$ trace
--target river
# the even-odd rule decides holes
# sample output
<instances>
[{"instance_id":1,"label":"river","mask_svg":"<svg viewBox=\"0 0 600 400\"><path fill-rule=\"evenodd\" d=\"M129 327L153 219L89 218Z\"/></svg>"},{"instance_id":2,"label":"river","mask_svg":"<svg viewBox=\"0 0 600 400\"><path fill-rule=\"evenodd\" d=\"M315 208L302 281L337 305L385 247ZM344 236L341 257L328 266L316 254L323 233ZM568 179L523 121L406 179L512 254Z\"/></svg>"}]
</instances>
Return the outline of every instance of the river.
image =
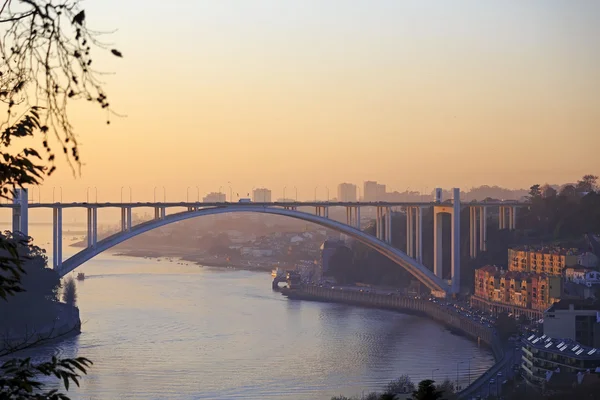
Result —
<instances>
[{"instance_id":1,"label":"river","mask_svg":"<svg viewBox=\"0 0 600 400\"><path fill-rule=\"evenodd\" d=\"M472 381L494 363L491 353L466 338L452 334L443 327L427 319L388 311L360 308L337 304L289 300L270 288L271 276L265 273L202 267L177 261L157 260L115 256L106 252L77 269L86 274L86 280L78 283L78 303L83 323L82 335L26 352L20 356L32 355L37 360L54 354L66 357L85 356L94 361L94 365L80 387L68 391L73 399L287 399L292 400L327 399L336 394L359 395L363 392L381 389L386 383L402 374L408 374L415 382L427 378L456 380L457 366L461 385L467 384L469 359ZM77 250L65 247L65 258Z\"/></svg>"}]
</instances>

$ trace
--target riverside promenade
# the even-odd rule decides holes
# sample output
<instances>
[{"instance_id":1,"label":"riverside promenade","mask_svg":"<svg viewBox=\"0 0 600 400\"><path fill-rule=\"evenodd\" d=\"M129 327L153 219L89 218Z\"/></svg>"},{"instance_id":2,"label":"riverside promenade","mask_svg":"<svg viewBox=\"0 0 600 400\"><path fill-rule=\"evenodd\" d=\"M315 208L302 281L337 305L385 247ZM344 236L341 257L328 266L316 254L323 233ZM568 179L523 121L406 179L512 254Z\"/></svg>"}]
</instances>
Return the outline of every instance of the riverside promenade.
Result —
<instances>
[{"instance_id":1,"label":"riverside promenade","mask_svg":"<svg viewBox=\"0 0 600 400\"><path fill-rule=\"evenodd\" d=\"M410 297L395 293L386 293L368 292L357 290L350 290L338 287L324 287L312 285L304 285L296 289L284 289L281 293L292 299L337 302L365 307L370 307L393 310L400 312L425 316L434 320L446 326L451 330L465 335L489 347L493 354L496 362L488 371L457 394L459 399L467 399L475 393L479 392L486 382L499 371L504 369L511 360L507 356L504 348L494 329L457 312L445 302L438 303L419 298Z\"/></svg>"}]
</instances>

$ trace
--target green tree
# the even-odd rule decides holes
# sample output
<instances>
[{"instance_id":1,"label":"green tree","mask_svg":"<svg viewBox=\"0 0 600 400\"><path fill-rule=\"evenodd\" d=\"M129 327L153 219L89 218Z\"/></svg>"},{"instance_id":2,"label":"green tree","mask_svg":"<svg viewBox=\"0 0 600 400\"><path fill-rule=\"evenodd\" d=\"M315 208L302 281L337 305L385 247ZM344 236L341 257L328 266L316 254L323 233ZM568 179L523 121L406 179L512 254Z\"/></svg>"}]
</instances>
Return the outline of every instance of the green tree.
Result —
<instances>
[{"instance_id":1,"label":"green tree","mask_svg":"<svg viewBox=\"0 0 600 400\"><path fill-rule=\"evenodd\" d=\"M443 395L443 392L437 389L435 385L433 380L426 379L420 382L417 390L413 392L412 398L415 400L435 400L442 399Z\"/></svg>"},{"instance_id":2,"label":"green tree","mask_svg":"<svg viewBox=\"0 0 600 400\"><path fill-rule=\"evenodd\" d=\"M87 28L85 12L79 6L77 0L0 0L0 52L2 59L0 66L0 101L4 106L6 119L0 122L0 197L9 198L15 189L39 184L56 169L53 147L57 144L74 173L79 171L80 161L76 135L66 110L73 100L82 99L97 105L110 114L110 106L97 75L92 68L92 47L102 47L97 39L97 34ZM29 359L10 359L0 366L0 399L69 399L56 389L46 391L39 377L43 375L59 378L67 391L71 382L79 384L80 373L85 373L92 362L82 357L62 360L55 358L48 362L34 363ZM25 291L27 271L24 259L19 250L30 245L30 238L1 236L0 241L0 298L11 305L14 296ZM41 155L32 145L36 138L47 154ZM118 57L123 56L117 49L111 49L112 54Z\"/></svg>"},{"instance_id":3,"label":"green tree","mask_svg":"<svg viewBox=\"0 0 600 400\"><path fill-rule=\"evenodd\" d=\"M576 198L577 194L577 190L575 186L569 184L564 186L563 186L560 191L559 195L566 198Z\"/></svg>"},{"instance_id":4,"label":"green tree","mask_svg":"<svg viewBox=\"0 0 600 400\"><path fill-rule=\"evenodd\" d=\"M408 375L401 375L399 378L388 383L384 391L384 393L396 395L398 394L411 393L416 389L415 385L412 381Z\"/></svg>"},{"instance_id":5,"label":"green tree","mask_svg":"<svg viewBox=\"0 0 600 400\"><path fill-rule=\"evenodd\" d=\"M445 379L441 384L437 385L436 384L437 391L438 390L442 392L442 396L444 400L455 400L457 397L455 393L455 387L453 382L448 379Z\"/></svg>"},{"instance_id":6,"label":"green tree","mask_svg":"<svg viewBox=\"0 0 600 400\"><path fill-rule=\"evenodd\" d=\"M507 313L500 313L497 317L495 327L501 339L506 340L512 335L518 333L518 327L517 322L515 318L509 317Z\"/></svg>"},{"instance_id":7,"label":"green tree","mask_svg":"<svg viewBox=\"0 0 600 400\"><path fill-rule=\"evenodd\" d=\"M75 280L70 276L64 280L62 296L63 302L69 305L74 306L76 305L77 297L77 293Z\"/></svg>"},{"instance_id":8,"label":"green tree","mask_svg":"<svg viewBox=\"0 0 600 400\"><path fill-rule=\"evenodd\" d=\"M529 196L529 200L533 202L534 201L541 198L542 197L542 193L541 188L539 184L535 184L530 187Z\"/></svg>"},{"instance_id":9,"label":"green tree","mask_svg":"<svg viewBox=\"0 0 600 400\"><path fill-rule=\"evenodd\" d=\"M591 174L587 174L582 177L582 179L577 182L576 189L579 192L591 192L596 190L597 186L597 184L598 176L593 175Z\"/></svg>"}]
</instances>

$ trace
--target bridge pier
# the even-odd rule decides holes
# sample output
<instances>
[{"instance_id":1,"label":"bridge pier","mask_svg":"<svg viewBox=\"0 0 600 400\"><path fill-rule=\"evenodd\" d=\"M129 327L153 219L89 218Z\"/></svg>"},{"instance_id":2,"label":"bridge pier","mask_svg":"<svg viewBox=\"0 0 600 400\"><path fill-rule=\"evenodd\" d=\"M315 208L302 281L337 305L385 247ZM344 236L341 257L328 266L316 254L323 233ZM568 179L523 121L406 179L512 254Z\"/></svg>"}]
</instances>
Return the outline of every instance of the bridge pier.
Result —
<instances>
[{"instance_id":1,"label":"bridge pier","mask_svg":"<svg viewBox=\"0 0 600 400\"><path fill-rule=\"evenodd\" d=\"M58 270L62 265L62 207L58 206L53 207L53 269Z\"/></svg>"},{"instance_id":2,"label":"bridge pier","mask_svg":"<svg viewBox=\"0 0 600 400\"><path fill-rule=\"evenodd\" d=\"M21 232L23 235L28 236L28 189L16 188L13 195L13 203L19 206L12 209L12 229L13 233L17 232Z\"/></svg>"},{"instance_id":3,"label":"bridge pier","mask_svg":"<svg viewBox=\"0 0 600 400\"><path fill-rule=\"evenodd\" d=\"M392 231L391 227L392 223L392 218L391 207L376 206L376 238L383 241L387 243L391 243ZM360 218L360 213L357 217Z\"/></svg>"},{"instance_id":4,"label":"bridge pier","mask_svg":"<svg viewBox=\"0 0 600 400\"><path fill-rule=\"evenodd\" d=\"M97 242L97 207L87 207L87 241L88 247L95 247Z\"/></svg>"},{"instance_id":5,"label":"bridge pier","mask_svg":"<svg viewBox=\"0 0 600 400\"><path fill-rule=\"evenodd\" d=\"M407 255L412 258L414 258L414 222L413 207L406 207L406 237L407 241L406 245L407 249Z\"/></svg>"},{"instance_id":6,"label":"bridge pier","mask_svg":"<svg viewBox=\"0 0 600 400\"><path fill-rule=\"evenodd\" d=\"M499 206L499 230L505 229L514 230L516 229L516 206Z\"/></svg>"},{"instance_id":7,"label":"bridge pier","mask_svg":"<svg viewBox=\"0 0 600 400\"><path fill-rule=\"evenodd\" d=\"M328 207L326 206L315 206L315 215L318 216L328 218Z\"/></svg>"},{"instance_id":8,"label":"bridge pier","mask_svg":"<svg viewBox=\"0 0 600 400\"><path fill-rule=\"evenodd\" d=\"M441 205L434 205L434 274L440 278L443 278L443 263L442 259L443 251L442 243L443 223L443 214L451 214L451 293L458 293L460 290L460 213L461 209L460 196L460 188L453 188L453 203L452 207Z\"/></svg>"},{"instance_id":9,"label":"bridge pier","mask_svg":"<svg viewBox=\"0 0 600 400\"><path fill-rule=\"evenodd\" d=\"M423 231L423 225L422 221L423 213L423 207L416 207L416 215L417 219L416 224L416 259L419 263L423 264L423 237L422 239Z\"/></svg>"},{"instance_id":10,"label":"bridge pier","mask_svg":"<svg viewBox=\"0 0 600 400\"><path fill-rule=\"evenodd\" d=\"M386 210L386 216L387 220L385 225L387 234L386 235L386 242L390 244L392 243L392 211L391 207L387 207Z\"/></svg>"},{"instance_id":11,"label":"bridge pier","mask_svg":"<svg viewBox=\"0 0 600 400\"><path fill-rule=\"evenodd\" d=\"M483 206L480 210L480 230L479 234L480 238L480 243L479 243L481 252L482 251L487 251L487 207Z\"/></svg>"}]
</instances>

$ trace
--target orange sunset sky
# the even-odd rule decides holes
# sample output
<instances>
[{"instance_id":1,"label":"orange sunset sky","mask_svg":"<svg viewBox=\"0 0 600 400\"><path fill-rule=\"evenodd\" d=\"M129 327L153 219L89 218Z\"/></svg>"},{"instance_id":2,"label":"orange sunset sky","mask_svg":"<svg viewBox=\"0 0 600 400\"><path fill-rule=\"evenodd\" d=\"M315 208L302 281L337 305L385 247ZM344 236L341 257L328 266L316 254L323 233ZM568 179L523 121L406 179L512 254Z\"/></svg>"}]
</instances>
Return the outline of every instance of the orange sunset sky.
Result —
<instances>
[{"instance_id":1,"label":"orange sunset sky","mask_svg":"<svg viewBox=\"0 0 600 400\"><path fill-rule=\"evenodd\" d=\"M112 118L112 125L106 125L104 112L83 102L71 108L71 115L80 139L84 165L81 176L75 179L64 162L59 163L59 170L41 189L42 201L51 201L52 187L63 187L63 201L85 201L87 187L97 187L100 201L119 201L121 186L132 186L134 201L152 200L154 187L166 187L167 200L185 200L188 185L191 198L216 190L245 194L257 186L272 188L274 198L281 197L284 186L298 188L299 199L312 199L315 187L328 187L333 197L337 183L379 180L393 190L469 187L486 184L517 188L537 183L560 183L574 181L586 173L600 174L600 2L592 0L570 1L502 1L290 0L220 1L196 0L88 0L83 3L89 28L115 32L105 38L125 54L122 60L96 50L94 66L114 74L103 77L112 107L127 118ZM320 188L318 197L325 198L325 191Z\"/></svg>"}]
</instances>

